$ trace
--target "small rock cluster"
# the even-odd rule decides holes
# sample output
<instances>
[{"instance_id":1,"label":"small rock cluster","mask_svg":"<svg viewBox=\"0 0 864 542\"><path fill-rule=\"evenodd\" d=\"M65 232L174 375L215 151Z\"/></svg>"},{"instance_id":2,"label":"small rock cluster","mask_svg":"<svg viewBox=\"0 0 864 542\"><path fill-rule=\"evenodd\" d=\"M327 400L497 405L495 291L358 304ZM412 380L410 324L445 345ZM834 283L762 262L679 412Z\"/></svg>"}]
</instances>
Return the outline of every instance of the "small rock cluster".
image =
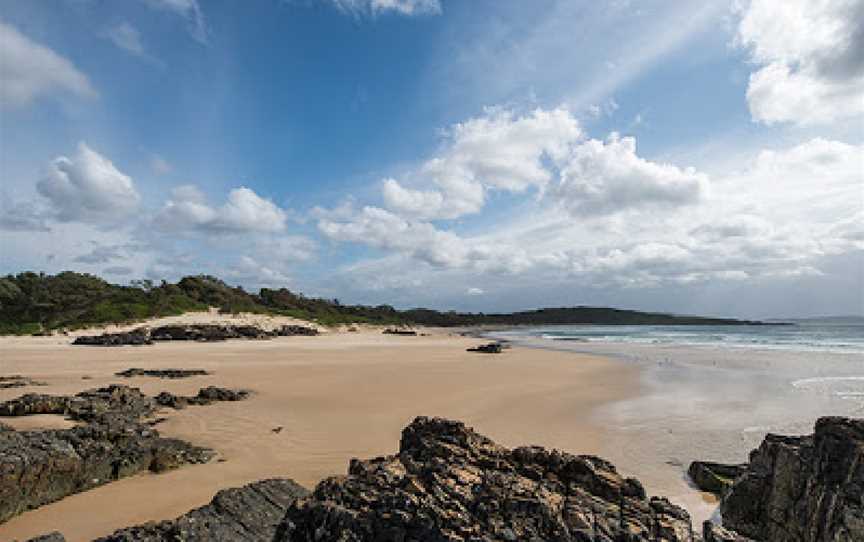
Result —
<instances>
[{"instance_id":1,"label":"small rock cluster","mask_svg":"<svg viewBox=\"0 0 864 542\"><path fill-rule=\"evenodd\" d=\"M154 398L157 404L177 409L182 409L189 405L208 405L218 401L239 401L248 398L249 392L245 390L233 390L212 386L200 389L197 395L189 397L183 396L178 396L169 392L161 392Z\"/></svg>"},{"instance_id":2,"label":"small rock cluster","mask_svg":"<svg viewBox=\"0 0 864 542\"><path fill-rule=\"evenodd\" d=\"M174 379L185 378L195 376L203 376L211 374L203 369L157 369L151 370L139 368L131 368L114 374L117 376L128 378L141 376L161 378Z\"/></svg>"},{"instance_id":3,"label":"small rock cluster","mask_svg":"<svg viewBox=\"0 0 864 542\"><path fill-rule=\"evenodd\" d=\"M10 376L0 376L0 389L7 389L20 387L39 386L43 386L47 384L44 382L38 381L19 375L12 375Z\"/></svg>"},{"instance_id":4,"label":"small rock cluster","mask_svg":"<svg viewBox=\"0 0 864 542\"><path fill-rule=\"evenodd\" d=\"M485 344L474 347L468 348L467 351L472 352L498 354L502 353L503 349L503 344L496 342Z\"/></svg>"}]
</instances>

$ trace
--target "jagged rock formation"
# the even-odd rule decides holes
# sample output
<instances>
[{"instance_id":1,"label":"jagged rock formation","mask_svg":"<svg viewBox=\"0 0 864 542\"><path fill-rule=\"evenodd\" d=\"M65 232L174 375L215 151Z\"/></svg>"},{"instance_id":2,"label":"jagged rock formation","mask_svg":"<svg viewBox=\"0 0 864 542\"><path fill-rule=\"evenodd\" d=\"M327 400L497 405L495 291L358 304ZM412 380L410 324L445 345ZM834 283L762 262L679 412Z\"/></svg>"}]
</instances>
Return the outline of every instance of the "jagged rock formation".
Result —
<instances>
[{"instance_id":1,"label":"jagged rock formation","mask_svg":"<svg viewBox=\"0 0 864 542\"><path fill-rule=\"evenodd\" d=\"M117 376L128 378L141 376L172 379L185 378L195 376L203 376L211 374L205 370L199 369L155 369L151 370L140 368L131 368L114 374Z\"/></svg>"},{"instance_id":2,"label":"jagged rock formation","mask_svg":"<svg viewBox=\"0 0 864 542\"><path fill-rule=\"evenodd\" d=\"M814 435L799 437L767 435L759 448L751 452L749 464L722 499L720 509L725 527L753 539L776 542L795 541L830 542L864 540L864 420L833 417L825 417L817 420Z\"/></svg>"},{"instance_id":3,"label":"jagged rock formation","mask_svg":"<svg viewBox=\"0 0 864 542\"><path fill-rule=\"evenodd\" d=\"M411 329L397 328L387 328L381 333L386 334L394 335L411 336L416 336L417 332Z\"/></svg>"},{"instance_id":4,"label":"jagged rock formation","mask_svg":"<svg viewBox=\"0 0 864 542\"><path fill-rule=\"evenodd\" d=\"M747 465L732 465L702 461L693 461L688 468L688 474L693 482L700 490L714 494L721 498L728 490L739 476L745 472Z\"/></svg>"},{"instance_id":5,"label":"jagged rock formation","mask_svg":"<svg viewBox=\"0 0 864 542\"><path fill-rule=\"evenodd\" d=\"M278 542L394 540L438 541L553 540L564 542L597 540L658 541L691 541L691 526L687 512L662 498L647 498L639 481L621 476L610 463L594 456L577 456L538 447L507 449L455 421L419 417L403 431L398 455L364 461L352 460L348 475L321 481L311 496L291 504L274 540Z\"/></svg>"},{"instance_id":6,"label":"jagged rock formation","mask_svg":"<svg viewBox=\"0 0 864 542\"><path fill-rule=\"evenodd\" d=\"M37 386L44 386L46 383L38 381L19 375L13 375L9 376L0 376L0 389L7 389L20 387Z\"/></svg>"},{"instance_id":7,"label":"jagged rock formation","mask_svg":"<svg viewBox=\"0 0 864 542\"><path fill-rule=\"evenodd\" d=\"M92 336L79 336L73 341L72 345L101 346L147 345L159 341L194 341L205 342L222 341L230 339L268 339L276 337L295 336L313 336L319 334L317 329L310 327L295 325L284 325L271 331L252 325L191 324L193 325L175 325L161 326L151 329L144 327L138 328L128 332L116 333L108 333Z\"/></svg>"},{"instance_id":8,"label":"jagged rock formation","mask_svg":"<svg viewBox=\"0 0 864 542\"><path fill-rule=\"evenodd\" d=\"M24 416L34 414L61 414L85 424L70 429L37 431L18 431L0 424L0 523L20 513L84 490L143 471L160 472L186 464L208 462L215 456L215 452L176 439L164 438L142 419L152 415L158 407L158 403L135 388L120 385L113 385L69 396L27 394L0 404L0 416ZM205 392L205 398L211 401L235 392L229 390L211 391Z\"/></svg>"},{"instance_id":9,"label":"jagged rock formation","mask_svg":"<svg viewBox=\"0 0 864 542\"><path fill-rule=\"evenodd\" d=\"M271 479L256 482L243 487L224 490L217 493L211 503L170 521L154 522L119 530L108 536L98 539L97 542L171 542L180 541L269 542L273 540L276 530L288 507L297 499L308 495L309 491L288 479Z\"/></svg>"},{"instance_id":10,"label":"jagged rock formation","mask_svg":"<svg viewBox=\"0 0 864 542\"><path fill-rule=\"evenodd\" d=\"M55 531L48 534L35 537L28 540L27 542L66 542L65 538L59 531Z\"/></svg>"}]
</instances>

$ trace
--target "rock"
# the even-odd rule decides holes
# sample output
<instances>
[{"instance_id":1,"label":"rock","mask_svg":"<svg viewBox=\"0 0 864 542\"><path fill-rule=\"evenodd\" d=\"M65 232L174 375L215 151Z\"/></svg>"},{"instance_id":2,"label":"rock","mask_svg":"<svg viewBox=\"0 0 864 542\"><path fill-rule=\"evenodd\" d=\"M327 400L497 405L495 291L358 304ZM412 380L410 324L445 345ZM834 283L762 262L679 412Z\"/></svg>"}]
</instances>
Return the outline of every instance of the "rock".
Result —
<instances>
[{"instance_id":1,"label":"rock","mask_svg":"<svg viewBox=\"0 0 864 542\"><path fill-rule=\"evenodd\" d=\"M754 542L752 539L739 535L709 521L705 521L703 524L703 542Z\"/></svg>"},{"instance_id":2,"label":"rock","mask_svg":"<svg viewBox=\"0 0 864 542\"><path fill-rule=\"evenodd\" d=\"M213 386L209 386L201 389L194 398L190 398L190 402L194 402L194 404L208 404L215 401L238 401L247 399L250 393L245 390L232 390Z\"/></svg>"},{"instance_id":3,"label":"rock","mask_svg":"<svg viewBox=\"0 0 864 542\"><path fill-rule=\"evenodd\" d=\"M80 336L74 339L72 345L97 346L123 346L128 345L139 346L152 344L151 338L145 330L141 329L137 329L129 332L115 333L106 333L94 336Z\"/></svg>"},{"instance_id":4,"label":"rock","mask_svg":"<svg viewBox=\"0 0 864 542\"><path fill-rule=\"evenodd\" d=\"M498 342L481 345L476 347L468 348L467 351L472 352L488 353L497 354L501 353L503 349L502 345Z\"/></svg>"},{"instance_id":5,"label":"rock","mask_svg":"<svg viewBox=\"0 0 864 542\"><path fill-rule=\"evenodd\" d=\"M59 531L55 531L48 534L35 537L28 540L27 542L66 542L65 538Z\"/></svg>"},{"instance_id":6,"label":"rock","mask_svg":"<svg viewBox=\"0 0 864 542\"><path fill-rule=\"evenodd\" d=\"M207 462L214 457L215 452L175 439L164 438L141 419L153 414L158 404L135 388L119 385L111 386L82 392L74 396L57 396L29 394L0 404L0 416L18 416L34 414L61 414L86 423L69 429L37 431L0 431L0 523L22 512L90 488L143 471L160 472L186 464Z\"/></svg>"},{"instance_id":7,"label":"rock","mask_svg":"<svg viewBox=\"0 0 864 542\"><path fill-rule=\"evenodd\" d=\"M659 497L647 498L639 481L621 476L610 463L594 456L578 456L538 447L507 449L453 420L419 417L403 430L398 455L350 462L348 476L332 477L319 483L313 494L290 505L273 541L305 542L387 540L410 541L477 541L510 540L541 541L690 541L692 533L688 512Z\"/></svg>"},{"instance_id":8,"label":"rock","mask_svg":"<svg viewBox=\"0 0 864 542\"><path fill-rule=\"evenodd\" d=\"M36 381L20 375L13 375L11 376L0 376L0 389L7 389L19 387L36 386L43 386L48 385L44 382Z\"/></svg>"},{"instance_id":9,"label":"rock","mask_svg":"<svg viewBox=\"0 0 864 542\"><path fill-rule=\"evenodd\" d=\"M196 396L186 397L175 395L169 392L162 392L155 397L155 402L161 406L166 406L177 409L184 409L188 404L199 405L208 405L217 401L237 401L244 400L249 397L249 392L245 390L231 390L214 386L210 386L205 388L201 388Z\"/></svg>"},{"instance_id":10,"label":"rock","mask_svg":"<svg viewBox=\"0 0 864 542\"><path fill-rule=\"evenodd\" d=\"M736 478L744 472L746 468L746 464L727 464L699 461L693 461L688 468L688 474L693 482L700 490L714 494L719 497L725 494Z\"/></svg>"},{"instance_id":11,"label":"rock","mask_svg":"<svg viewBox=\"0 0 864 542\"><path fill-rule=\"evenodd\" d=\"M309 327L296 325L284 325L276 331L278 336L317 336L319 333L317 329Z\"/></svg>"},{"instance_id":12,"label":"rock","mask_svg":"<svg viewBox=\"0 0 864 542\"><path fill-rule=\"evenodd\" d=\"M162 378L172 379L185 378L195 376L200 376L209 375L210 373L201 369L161 369L151 370L139 368L131 368L114 374L117 376L128 378L142 376Z\"/></svg>"},{"instance_id":13,"label":"rock","mask_svg":"<svg viewBox=\"0 0 864 542\"><path fill-rule=\"evenodd\" d=\"M243 487L223 490L217 493L211 503L170 521L154 522L119 530L106 537L97 539L97 542L170 542L180 541L191 542L217 541L233 542L250 541L271 542L288 506L297 499L309 495L308 490L288 479L271 479L256 482Z\"/></svg>"},{"instance_id":14,"label":"rock","mask_svg":"<svg viewBox=\"0 0 864 542\"><path fill-rule=\"evenodd\" d=\"M787 437L768 434L759 448L751 452L749 464L722 499L720 508L725 528L754 539L776 542L795 541L827 542L864 540L864 420L825 416L816 422L814 435L799 437Z\"/></svg>"},{"instance_id":15,"label":"rock","mask_svg":"<svg viewBox=\"0 0 864 542\"><path fill-rule=\"evenodd\" d=\"M397 328L388 328L381 333L385 334L400 335L407 336L416 336L417 334L416 330Z\"/></svg>"}]
</instances>

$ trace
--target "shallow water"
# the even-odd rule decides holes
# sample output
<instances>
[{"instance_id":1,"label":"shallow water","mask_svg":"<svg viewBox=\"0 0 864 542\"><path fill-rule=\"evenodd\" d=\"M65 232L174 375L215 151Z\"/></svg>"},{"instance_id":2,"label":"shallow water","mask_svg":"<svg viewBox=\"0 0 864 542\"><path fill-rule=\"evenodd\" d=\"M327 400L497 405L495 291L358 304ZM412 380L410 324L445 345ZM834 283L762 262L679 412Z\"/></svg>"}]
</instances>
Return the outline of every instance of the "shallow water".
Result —
<instances>
[{"instance_id":1,"label":"shallow water","mask_svg":"<svg viewBox=\"0 0 864 542\"><path fill-rule=\"evenodd\" d=\"M864 327L840 326L847 329L782 329L756 326L743 330L711 325L702 329L679 326L612 327L602 326L558 326L493 333L494 337L529 346L607 355L640 366L642 387L640 395L607 405L596 414L603 426L609 429L605 453L623 472L640 477L652 493L666 494L684 506L699 520L709 517L716 506L690 487L685 472L689 463L696 459L726 462L746 462L748 452L759 444L766 433L803 434L812 432L814 421L824 415L864 416Z\"/></svg>"}]
</instances>

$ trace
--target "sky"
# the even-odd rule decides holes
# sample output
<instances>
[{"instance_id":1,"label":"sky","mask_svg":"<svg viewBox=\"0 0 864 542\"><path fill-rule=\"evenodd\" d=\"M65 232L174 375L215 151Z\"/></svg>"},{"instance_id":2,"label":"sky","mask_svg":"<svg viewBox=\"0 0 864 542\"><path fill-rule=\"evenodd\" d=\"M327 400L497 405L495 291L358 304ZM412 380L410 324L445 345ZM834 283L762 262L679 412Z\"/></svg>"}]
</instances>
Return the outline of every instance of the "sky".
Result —
<instances>
[{"instance_id":1,"label":"sky","mask_svg":"<svg viewBox=\"0 0 864 542\"><path fill-rule=\"evenodd\" d=\"M207 273L253 290L267 286L357 303L491 312L551 306L596 305L682 313L761 318L864 313L864 0L532 0L224 0L39 0L0 0L0 273L82 271L119 283Z\"/></svg>"}]
</instances>

